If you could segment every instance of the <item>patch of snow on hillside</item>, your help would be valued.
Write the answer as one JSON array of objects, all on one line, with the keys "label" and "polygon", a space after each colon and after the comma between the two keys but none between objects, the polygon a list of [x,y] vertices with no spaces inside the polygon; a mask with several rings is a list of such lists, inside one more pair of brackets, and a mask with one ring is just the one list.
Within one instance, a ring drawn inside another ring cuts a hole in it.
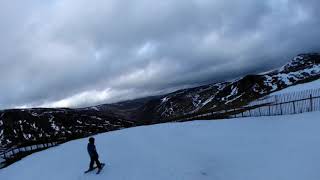
[{"label": "patch of snow on hillside", "polygon": [[[0,143],[3,141],[4,137],[3,135],[4,131],[2,130],[0,130]],[[0,146],[0,148],[1,148],[1,147]]]},{"label": "patch of snow on hillside", "polygon": [[196,94],[197,95],[193,95],[192,98],[192,102],[193,106],[197,108],[197,106],[198,108],[201,103],[201,99],[199,99],[200,97],[200,95]]},{"label": "patch of snow on hillside", "polygon": [[37,128],[35,123],[34,123],[30,126],[34,128],[35,129],[39,129]]},{"label": "patch of snow on hillside", "polygon": [[24,138],[28,140],[29,139],[32,137],[31,134],[23,134]]},{"label": "patch of snow on hillside", "polygon": [[261,87],[257,84],[254,84],[253,88],[252,86],[253,91],[257,93],[261,93],[260,88]]},{"label": "patch of snow on hillside", "polygon": [[236,100],[241,97],[246,93],[244,92],[242,93],[241,94],[237,96],[232,99],[229,100],[224,103],[227,104],[228,104]]},{"label": "patch of snow on hillside", "polygon": [[168,116],[174,114],[174,112],[173,107],[172,107],[167,108],[166,106],[165,110],[161,113],[161,116]]},{"label": "patch of snow on hillside", "polygon": [[31,115],[33,116],[37,116],[35,117],[39,116],[36,112],[32,112]]},{"label": "patch of snow on hillside", "polygon": [[320,65],[313,65],[312,68],[306,69],[304,71],[305,73],[312,74],[312,75],[319,74],[320,72]]},{"label": "patch of snow on hillside", "polygon": [[92,107],[90,108],[96,111],[99,111],[99,108],[94,106],[95,107]]},{"label": "patch of snow on hillside", "polygon": [[195,109],[190,112],[191,113],[195,113],[196,112],[207,104],[211,102],[215,97],[216,96],[212,96],[203,102],[200,100],[199,104],[197,105]]},{"label": "patch of snow on hillside", "polygon": [[282,66],[279,70],[280,72],[284,71],[288,69],[288,67],[292,67],[297,66],[295,65],[300,63],[302,64],[305,62],[301,61],[305,58],[303,56],[299,56],[299,55],[295,57],[294,56],[293,60],[284,66]]},{"label": "patch of snow on hillside", "polygon": [[161,102],[164,103],[168,101],[169,99],[169,97],[165,97],[161,99]]},{"label": "patch of snow on hillside", "polygon": [[272,95],[276,95],[289,93],[302,91],[306,90],[315,89],[320,89],[320,80],[316,80],[308,83],[300,84],[286,88],[284,89],[270,94],[270,96]]},{"label": "patch of snow on hillside", "polygon": [[206,101],[202,103],[202,107],[211,102],[215,97],[216,96],[211,96],[211,97],[206,100]]},{"label": "patch of snow on hillside", "polygon": [[270,89],[271,92],[277,90],[275,89],[279,89],[278,88],[277,84],[273,83],[272,84],[273,78],[271,76],[267,75],[265,76],[266,78],[265,82],[264,82],[266,86],[272,87],[271,91]]},{"label": "patch of snow on hillside", "polygon": [[287,85],[288,85],[288,86],[292,84],[293,83],[289,80],[290,76],[291,75],[285,74],[280,73],[280,74],[277,75],[278,79],[283,82]]},{"label": "patch of snow on hillside", "polygon": [[55,131],[59,131],[60,130],[59,126],[56,125],[54,121],[51,122],[51,126]]},{"label": "patch of snow on hillside", "polygon": [[227,96],[221,99],[223,100],[227,100],[231,97],[237,94],[238,92],[238,88],[233,86],[231,88],[231,93]]},{"label": "patch of snow on hillside", "polygon": [[[314,65],[310,68],[294,72],[286,73],[281,73],[276,75],[277,78],[283,82],[288,86],[292,85],[294,83],[290,81],[290,79],[294,81],[301,80],[305,79],[307,75],[308,76],[312,76],[320,74],[320,66],[318,65]],[[268,78],[271,78],[267,76],[265,76]],[[267,80],[268,82],[268,79]]]},{"label": "patch of snow on hillside", "polygon": [[231,96],[237,95],[236,94],[238,93],[238,89],[239,88],[235,87],[232,89]]},{"label": "patch of snow on hillside", "polygon": [[215,84],[219,87],[217,89],[220,91],[224,89],[227,85],[231,84],[233,82],[227,82],[223,83],[219,83]]}]

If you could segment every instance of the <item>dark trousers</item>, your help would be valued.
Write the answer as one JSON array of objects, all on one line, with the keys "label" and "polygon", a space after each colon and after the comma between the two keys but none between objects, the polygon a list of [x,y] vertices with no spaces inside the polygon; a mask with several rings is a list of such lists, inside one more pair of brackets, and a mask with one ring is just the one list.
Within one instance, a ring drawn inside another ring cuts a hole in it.
[{"label": "dark trousers", "polygon": [[101,168],[101,164],[99,160],[98,161],[98,156],[90,156],[90,167],[88,168],[93,169],[94,162],[95,163],[96,163],[97,166],[100,170]]}]

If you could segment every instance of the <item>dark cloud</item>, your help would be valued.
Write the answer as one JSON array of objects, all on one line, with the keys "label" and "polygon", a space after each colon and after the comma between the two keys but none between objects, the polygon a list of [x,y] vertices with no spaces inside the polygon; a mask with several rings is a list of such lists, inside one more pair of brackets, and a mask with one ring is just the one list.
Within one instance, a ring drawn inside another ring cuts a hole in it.
[{"label": "dark cloud", "polygon": [[291,57],[300,53],[320,50],[319,40],[320,14],[317,8],[320,4],[317,0],[300,1],[296,0],[268,0],[264,1],[250,0],[192,0],[188,1],[172,0],[153,1],[143,0],[120,1],[116,0],[99,1],[73,0],[53,0],[47,1],[31,0],[27,2],[10,1],[0,2],[0,27],[1,31],[0,54],[0,108],[9,108],[23,106],[83,106],[102,103],[108,103],[138,97],[162,93],[183,87],[193,86],[202,83],[233,79],[246,74],[272,69],[284,64]]}]

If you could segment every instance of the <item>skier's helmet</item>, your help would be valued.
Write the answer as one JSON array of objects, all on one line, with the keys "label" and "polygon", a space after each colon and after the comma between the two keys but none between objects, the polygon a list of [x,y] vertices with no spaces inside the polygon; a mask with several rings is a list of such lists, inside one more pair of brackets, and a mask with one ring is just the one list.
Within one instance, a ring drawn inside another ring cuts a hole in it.
[{"label": "skier's helmet", "polygon": [[94,143],[95,139],[92,137],[90,137],[89,140],[90,143]]}]

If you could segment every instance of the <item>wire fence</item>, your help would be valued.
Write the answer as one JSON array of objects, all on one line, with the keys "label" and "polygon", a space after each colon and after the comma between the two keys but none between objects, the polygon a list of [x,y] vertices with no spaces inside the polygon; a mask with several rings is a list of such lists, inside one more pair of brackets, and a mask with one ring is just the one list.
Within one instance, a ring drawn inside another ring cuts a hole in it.
[{"label": "wire fence", "polygon": [[247,107],[241,113],[237,113],[233,115],[230,116],[233,117],[253,117],[266,116],[285,115],[303,113],[305,112],[320,111],[320,96],[313,97],[312,95],[309,95],[309,98],[305,98],[297,100],[279,103],[273,104],[265,104],[265,105],[254,108]]},{"label": "wire fence", "polygon": [[251,106],[265,104],[277,104],[282,103],[299,100],[309,98],[311,94],[312,97],[316,97],[320,96],[320,89],[310,89],[308,90],[300,91],[296,92],[280,94],[276,95],[267,96],[259,99],[248,104],[250,105],[247,106]]},{"label": "wire fence", "polygon": [[35,152],[43,150],[51,147],[56,146],[63,142],[54,141],[56,142],[47,142],[36,144],[34,144],[22,147],[13,147],[9,149],[1,148],[0,151],[0,168],[3,168],[13,163],[22,158]]},{"label": "wire fence", "polygon": [[230,108],[225,110],[213,112],[208,112],[182,116],[173,118],[168,121],[180,122],[193,120],[210,119],[225,119],[229,118],[252,117],[266,116],[287,115],[308,112],[316,111],[320,111],[320,89],[313,89],[299,92],[283,94],[276,95],[272,96],[268,96],[262,99],[253,102],[246,106],[238,108]]}]

